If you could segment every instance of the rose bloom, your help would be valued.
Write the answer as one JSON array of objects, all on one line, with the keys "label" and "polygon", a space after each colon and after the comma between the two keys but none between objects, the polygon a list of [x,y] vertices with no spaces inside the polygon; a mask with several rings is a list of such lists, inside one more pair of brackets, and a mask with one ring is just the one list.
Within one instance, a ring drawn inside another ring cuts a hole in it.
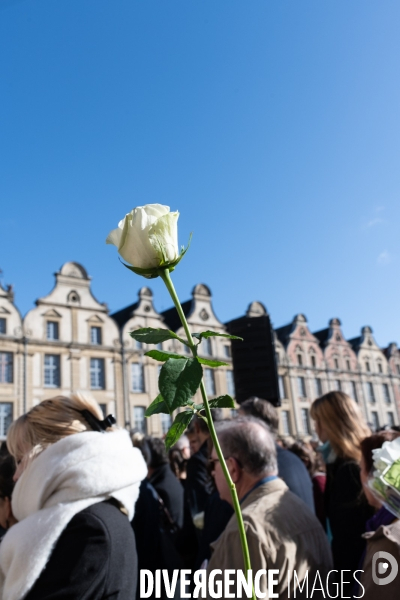
[{"label": "rose bloom", "polygon": [[157,204],[150,204],[142,207],[136,207],[120,221],[117,228],[111,231],[107,238],[105,243],[115,245],[123,259],[132,266],[141,269],[152,269],[176,261],[179,257],[177,224],[179,212],[171,212],[168,206]]}]

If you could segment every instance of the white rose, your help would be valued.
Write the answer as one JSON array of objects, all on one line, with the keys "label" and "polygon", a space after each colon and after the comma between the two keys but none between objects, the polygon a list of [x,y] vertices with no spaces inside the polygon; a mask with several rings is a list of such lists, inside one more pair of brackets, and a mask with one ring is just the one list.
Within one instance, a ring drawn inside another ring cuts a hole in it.
[{"label": "white rose", "polygon": [[153,269],[176,262],[179,258],[177,223],[179,212],[171,212],[169,207],[158,204],[151,204],[141,207],[136,207],[119,222],[118,228],[111,231],[106,240],[106,244],[114,244],[117,248],[119,253],[126,262],[138,269]]}]

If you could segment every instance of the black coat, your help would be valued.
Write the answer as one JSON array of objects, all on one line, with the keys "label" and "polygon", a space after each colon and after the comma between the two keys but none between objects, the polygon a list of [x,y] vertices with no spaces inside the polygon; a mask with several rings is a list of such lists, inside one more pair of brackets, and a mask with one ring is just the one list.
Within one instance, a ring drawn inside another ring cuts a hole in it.
[{"label": "black coat", "polygon": [[24,600],[135,600],[137,583],[137,559],[134,535],[127,517],[111,502],[101,502],[93,505],[74,516],[60,536],[44,570]]},{"label": "black coat", "polygon": [[181,529],[183,525],[184,501],[184,491],[182,486],[177,478],[172,471],[169,463],[157,467],[149,478],[149,481],[159,495],[168,511],[174,523]]},{"label": "black coat", "polygon": [[332,551],[335,570],[349,570],[353,571],[359,568],[359,562],[365,547],[365,540],[361,537],[365,530],[366,521],[372,516],[373,510],[368,504],[362,490],[359,465],[354,461],[338,457],[333,463],[327,465],[327,482],[325,490],[325,501],[326,511],[332,535]]},{"label": "black coat", "polygon": [[187,477],[185,485],[185,492],[192,517],[199,513],[204,511],[209,497],[215,490],[211,475],[208,470],[208,441],[206,440],[195,454],[188,460],[187,467]]},{"label": "black coat", "polygon": [[308,472],[304,464],[298,456],[288,450],[283,448],[277,444],[276,446],[277,454],[278,472],[279,476],[286,484],[291,492],[293,493],[304,501],[313,513],[315,513],[312,482]]}]

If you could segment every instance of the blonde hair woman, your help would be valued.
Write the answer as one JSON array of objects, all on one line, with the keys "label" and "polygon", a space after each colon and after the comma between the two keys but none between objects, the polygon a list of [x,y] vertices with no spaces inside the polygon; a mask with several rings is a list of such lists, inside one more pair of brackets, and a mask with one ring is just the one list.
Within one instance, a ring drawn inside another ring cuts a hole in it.
[{"label": "blonde hair woman", "polygon": [[[356,571],[366,543],[361,537],[365,530],[365,522],[372,514],[362,491],[359,462],[361,457],[361,441],[371,433],[358,406],[349,396],[342,392],[333,391],[315,400],[311,407],[311,415],[315,422],[315,428],[322,445],[320,449],[326,462],[327,474],[327,482],[325,490],[325,502],[328,526],[332,539],[332,547],[335,569]],[[351,585],[347,591],[351,592]]]},{"label": "blonde hair woman", "polygon": [[136,567],[137,561],[134,538],[130,523],[141,480],[146,476],[147,470],[140,451],[132,447],[128,433],[115,427],[115,419],[109,415],[105,420],[96,401],[77,395],[69,397],[59,396],[40,403],[12,424],[7,435],[7,445],[17,464],[12,502],[13,513],[18,522],[6,534],[0,546],[0,567],[2,578],[2,600],[45,600],[49,598],[92,600],[115,597],[121,600],[134,600],[136,588]]}]

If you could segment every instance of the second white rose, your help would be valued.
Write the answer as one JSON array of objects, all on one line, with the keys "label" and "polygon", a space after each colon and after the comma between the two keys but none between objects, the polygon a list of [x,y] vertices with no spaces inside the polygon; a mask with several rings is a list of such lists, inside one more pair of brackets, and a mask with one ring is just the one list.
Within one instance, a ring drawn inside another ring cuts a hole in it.
[{"label": "second white rose", "polygon": [[105,243],[115,245],[123,259],[132,266],[141,269],[151,269],[171,263],[177,260],[179,256],[177,223],[180,212],[171,212],[168,206],[157,204],[151,204],[141,207],[136,207],[120,221],[117,228],[111,231],[107,238]]}]

